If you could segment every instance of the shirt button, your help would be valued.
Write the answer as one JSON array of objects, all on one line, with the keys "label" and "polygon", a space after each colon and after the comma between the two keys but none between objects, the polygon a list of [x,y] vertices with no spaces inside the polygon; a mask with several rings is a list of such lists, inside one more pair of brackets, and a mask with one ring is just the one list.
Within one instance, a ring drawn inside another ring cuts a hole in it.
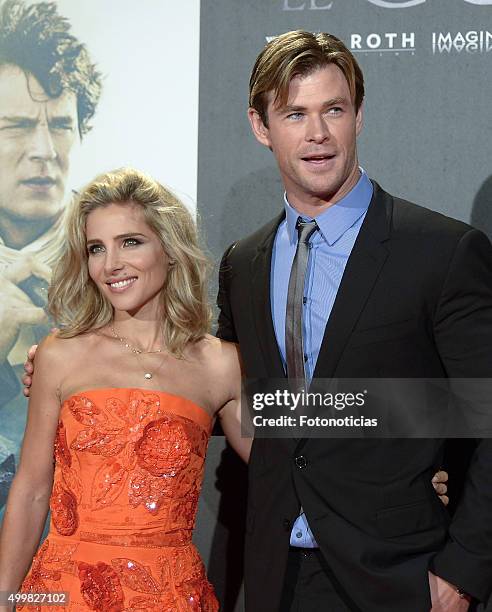
[{"label": "shirt button", "polygon": [[307,461],[305,457],[303,456],[299,456],[295,458],[295,463],[298,468],[301,469],[305,468],[307,465]]},{"label": "shirt button", "polygon": [[305,305],[307,302],[307,298],[305,295],[303,298],[303,304]]},{"label": "shirt button", "polygon": [[304,354],[304,362],[307,362],[308,360],[308,355],[306,354]]},{"label": "shirt button", "polygon": [[299,532],[295,532],[297,533],[295,534],[298,539],[302,538],[302,534],[303,535],[301,531],[297,531]]}]

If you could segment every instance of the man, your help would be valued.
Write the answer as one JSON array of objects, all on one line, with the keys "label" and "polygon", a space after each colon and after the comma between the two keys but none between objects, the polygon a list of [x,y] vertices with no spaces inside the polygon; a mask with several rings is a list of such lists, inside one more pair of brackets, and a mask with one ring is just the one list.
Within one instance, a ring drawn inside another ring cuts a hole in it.
[{"label": "man", "polygon": [[[46,333],[48,323],[44,310],[51,267],[56,261],[57,239],[62,213],[67,200],[67,180],[71,154],[75,144],[88,132],[101,92],[101,77],[89,57],[86,47],[71,34],[69,22],[58,13],[55,2],[26,5],[22,0],[6,0],[0,4],[0,274],[2,285],[0,293],[0,397],[2,432],[7,439],[19,441],[24,427],[25,412],[18,409],[19,382],[13,367],[23,362],[26,348]],[[0,451],[8,447],[3,437]]]},{"label": "man", "polygon": [[[222,259],[219,298],[219,337],[239,343],[247,378],[334,378],[452,378],[489,377],[492,370],[492,249],[486,237],[469,226],[389,195],[358,167],[356,140],[363,126],[363,75],[351,52],[335,36],[294,31],[273,39],[258,56],[250,80],[249,120],[256,139],[274,153],[285,188],[284,212],[251,236],[231,246]],[[427,610],[466,611],[472,601],[486,601],[492,591],[492,451],[489,439],[477,444],[464,495],[452,522],[429,486],[430,477],[442,459],[443,440],[422,439],[255,439],[251,453],[245,563],[245,592],[247,612],[298,611],[421,612]]]}]

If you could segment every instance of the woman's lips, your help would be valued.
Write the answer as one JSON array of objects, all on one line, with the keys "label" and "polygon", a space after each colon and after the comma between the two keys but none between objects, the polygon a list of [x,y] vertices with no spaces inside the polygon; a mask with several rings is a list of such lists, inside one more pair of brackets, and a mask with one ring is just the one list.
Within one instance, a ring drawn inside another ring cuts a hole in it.
[{"label": "woman's lips", "polygon": [[112,281],[106,283],[112,292],[117,293],[121,293],[125,291],[134,284],[138,277],[126,277],[128,278]]}]

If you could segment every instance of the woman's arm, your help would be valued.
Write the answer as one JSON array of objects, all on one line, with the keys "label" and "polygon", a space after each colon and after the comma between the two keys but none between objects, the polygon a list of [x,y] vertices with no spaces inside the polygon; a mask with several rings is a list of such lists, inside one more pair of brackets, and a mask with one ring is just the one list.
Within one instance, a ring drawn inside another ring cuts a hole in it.
[{"label": "woman's arm", "polygon": [[240,397],[229,402],[223,407],[219,413],[222,428],[229,443],[239,456],[247,463],[249,459],[253,437],[248,435],[246,431],[242,430],[241,423],[241,399]]},{"label": "woman's arm", "polygon": [[60,405],[58,391],[61,367],[58,343],[63,342],[52,336],[46,339],[38,349],[36,356],[36,372],[33,378],[27,420],[19,466],[10,490],[0,537],[0,591],[16,592],[21,585],[31,563],[42,533],[48,510],[53,480],[53,449],[58,420]]},{"label": "woman's arm", "polygon": [[230,445],[245,462],[248,463],[252,442],[252,428],[248,428],[247,423],[243,422],[241,411],[241,360],[238,345],[227,342],[222,342],[222,348],[223,364],[221,380],[223,380],[226,387],[228,400],[220,409],[217,413],[224,433]]}]

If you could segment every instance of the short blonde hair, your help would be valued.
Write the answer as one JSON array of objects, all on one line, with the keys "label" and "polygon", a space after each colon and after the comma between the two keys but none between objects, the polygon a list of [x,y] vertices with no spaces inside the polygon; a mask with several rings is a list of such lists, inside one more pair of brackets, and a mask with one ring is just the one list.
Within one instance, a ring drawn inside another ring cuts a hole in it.
[{"label": "short blonde hair", "polygon": [[287,103],[290,80],[296,76],[306,76],[317,69],[333,63],[341,70],[345,77],[357,112],[361,106],[364,96],[364,83],[362,71],[355,58],[343,42],[331,34],[325,33],[314,34],[303,30],[295,30],[276,37],[267,44],[257,58],[251,74],[249,86],[249,106],[258,112],[265,126],[268,126],[267,107],[268,103],[267,95],[270,91],[274,92],[274,104],[279,107]]},{"label": "short blonde hair", "polygon": [[100,175],[87,185],[75,199],[67,211],[65,243],[64,250],[54,271],[48,298],[48,308],[61,328],[60,337],[68,338],[106,326],[113,318],[113,307],[89,276],[86,237],[86,220],[91,211],[114,204],[125,204],[132,203],[141,207],[146,223],[158,237],[166,253],[174,263],[169,266],[166,281],[161,293],[163,319],[162,323],[165,346],[172,353],[180,357],[187,343],[201,340],[209,329],[211,314],[207,293],[206,284],[209,261],[198,245],[196,225],[191,215],[178,198],[162,185],[139,171],[129,168],[124,168]]}]

